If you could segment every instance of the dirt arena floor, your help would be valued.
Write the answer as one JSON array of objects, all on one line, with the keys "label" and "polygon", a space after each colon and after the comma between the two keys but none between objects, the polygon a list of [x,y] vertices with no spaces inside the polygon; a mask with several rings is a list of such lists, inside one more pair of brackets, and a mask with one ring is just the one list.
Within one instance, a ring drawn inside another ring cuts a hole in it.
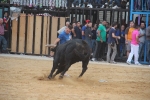
[{"label": "dirt arena floor", "polygon": [[52,63],[52,61],[48,60],[37,60],[27,59],[21,58],[23,59],[8,57],[0,57],[0,100],[150,100],[150,68],[146,67],[142,66],[144,67],[129,66],[125,64],[123,65],[101,64],[102,63],[96,64],[90,63],[87,71],[83,76],[83,77],[79,79],[76,77],[80,74],[81,70],[81,63],[77,63],[71,66],[71,67],[67,73],[67,74],[71,75],[65,77],[61,80],[58,79],[58,75],[54,80],[48,80],[47,77],[48,76],[51,69]]}]

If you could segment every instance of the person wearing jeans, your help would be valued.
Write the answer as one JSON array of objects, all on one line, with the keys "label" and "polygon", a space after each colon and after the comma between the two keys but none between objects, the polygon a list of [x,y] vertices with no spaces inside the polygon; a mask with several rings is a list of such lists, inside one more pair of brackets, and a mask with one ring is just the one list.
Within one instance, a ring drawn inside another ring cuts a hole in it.
[{"label": "person wearing jeans", "polygon": [[93,33],[92,38],[92,53],[94,53],[96,43],[96,39],[97,31],[96,33],[97,28],[97,24],[94,24],[94,27],[92,29],[92,35]]},{"label": "person wearing jeans", "polygon": [[106,21],[104,20],[101,25],[99,25],[97,32],[98,33],[97,36],[96,42],[96,46],[93,56],[92,61],[94,61],[98,59],[99,55],[100,55],[101,60],[104,53],[105,48],[104,50],[106,39],[106,29],[105,24],[106,26]]},{"label": "person wearing jeans", "polygon": [[[4,29],[3,20],[4,19],[0,18],[0,45],[3,45],[2,46],[2,52],[5,53],[7,52],[7,42],[4,36],[4,32],[5,30]],[[2,43],[3,44],[1,44],[1,43]]]},{"label": "person wearing jeans", "polygon": [[141,22],[140,28],[141,26],[139,33],[140,33],[139,38],[139,60],[141,61],[143,54],[145,41],[145,36],[146,32],[145,27],[145,23],[143,22]]},{"label": "person wearing jeans", "polygon": [[[112,63],[116,64],[116,62],[114,60],[116,56],[117,52],[117,50],[116,41],[114,40],[119,39],[120,39],[120,36],[116,36],[115,33],[116,33],[117,23],[116,22],[112,24],[112,27],[109,31],[108,42],[108,46],[107,57],[107,61],[108,63]],[[113,53],[110,59],[111,50],[113,49]]]},{"label": "person wearing jeans", "polygon": [[139,34],[140,26],[136,26],[135,28],[136,28],[132,33],[131,47],[131,51],[129,55],[127,60],[127,64],[131,65],[129,64],[131,64],[131,60],[132,60],[134,54],[134,63],[137,65],[142,65],[138,62],[139,54]]},{"label": "person wearing jeans", "polygon": [[[149,60],[149,64],[150,64],[150,22],[149,20],[149,25],[146,29],[146,41],[147,53],[147,59]],[[149,66],[150,66],[150,65],[149,65]]]}]

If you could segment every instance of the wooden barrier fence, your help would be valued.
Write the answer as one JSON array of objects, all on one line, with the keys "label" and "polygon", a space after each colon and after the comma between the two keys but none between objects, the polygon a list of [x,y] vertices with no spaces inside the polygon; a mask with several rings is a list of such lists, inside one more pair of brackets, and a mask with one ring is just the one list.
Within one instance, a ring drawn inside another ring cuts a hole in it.
[{"label": "wooden barrier fence", "polygon": [[46,44],[50,44],[54,42],[57,37],[57,32],[61,27],[65,26],[66,17],[59,17],[43,16],[39,16],[35,15],[31,16],[32,15],[21,14],[18,20],[13,20],[12,23],[12,31],[11,48],[11,52],[14,53],[32,54],[37,55],[49,55],[50,51],[50,49],[45,47]]}]

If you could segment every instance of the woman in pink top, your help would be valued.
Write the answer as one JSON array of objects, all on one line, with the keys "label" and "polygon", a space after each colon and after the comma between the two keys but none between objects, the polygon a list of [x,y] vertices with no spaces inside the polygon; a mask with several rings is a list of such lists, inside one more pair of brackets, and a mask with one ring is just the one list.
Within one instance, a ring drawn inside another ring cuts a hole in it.
[{"label": "woman in pink top", "polygon": [[134,63],[137,65],[142,65],[138,62],[139,52],[138,54],[139,48],[139,34],[140,26],[136,26],[134,31],[132,33],[131,48],[131,51],[129,55],[127,60],[127,64],[131,65],[129,64],[131,64],[131,60],[132,60],[134,54]]}]

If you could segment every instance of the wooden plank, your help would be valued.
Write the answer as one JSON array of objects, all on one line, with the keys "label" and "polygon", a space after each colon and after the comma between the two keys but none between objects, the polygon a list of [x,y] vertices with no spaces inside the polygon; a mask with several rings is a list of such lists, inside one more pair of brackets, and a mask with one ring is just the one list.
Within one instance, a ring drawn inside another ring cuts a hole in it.
[{"label": "wooden plank", "polygon": [[[49,33],[50,28],[49,30],[50,22],[50,16],[48,16],[48,26],[47,33],[45,34],[47,34],[46,38],[47,38],[46,44],[49,44],[49,40],[51,39],[49,39],[50,31]],[[48,55],[48,48],[46,48],[46,55]]]},{"label": "wooden plank", "polygon": [[24,53],[24,49],[25,35],[25,28],[26,18],[25,14],[21,14],[20,17],[20,24],[19,37],[19,47],[18,52],[20,53]]},{"label": "wooden plank", "polygon": [[26,52],[30,54],[32,54],[32,48],[33,34],[33,26],[34,16],[28,16],[28,24],[27,37],[27,51]]},{"label": "wooden plank", "polygon": [[17,25],[18,21],[14,20],[12,22],[12,34],[11,47],[11,52],[16,52],[17,38]]},{"label": "wooden plank", "polygon": [[35,34],[35,41],[34,45],[35,43],[34,50],[34,54],[40,54],[40,50],[41,36],[41,26],[42,20],[42,16],[36,16],[36,21]]},{"label": "wooden plank", "polygon": [[65,22],[66,18],[64,17],[60,17],[60,26],[59,24],[60,28],[61,28],[65,26]]},{"label": "wooden plank", "polygon": [[42,53],[43,54],[45,55],[46,54],[46,50],[45,46],[47,43],[47,31],[49,26],[48,23],[48,17],[46,16],[44,16],[44,21],[43,34],[43,40]]},{"label": "wooden plank", "polygon": [[57,27],[58,21],[58,17],[52,17],[52,23],[51,34],[50,32],[51,36],[51,43],[54,43],[55,39],[56,41],[57,35]]}]

